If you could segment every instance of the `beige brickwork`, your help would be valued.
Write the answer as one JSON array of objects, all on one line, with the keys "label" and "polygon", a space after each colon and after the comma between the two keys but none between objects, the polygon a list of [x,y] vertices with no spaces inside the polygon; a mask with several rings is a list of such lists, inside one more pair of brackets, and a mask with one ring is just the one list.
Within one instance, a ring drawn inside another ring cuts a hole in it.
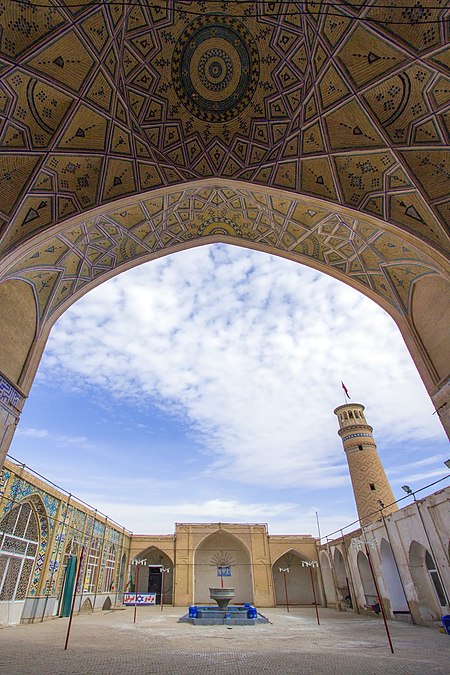
[{"label": "beige brickwork", "polygon": [[380,517],[383,508],[383,515],[387,515],[397,510],[393,494],[377,451],[377,447],[372,434],[373,428],[366,422],[363,405],[350,402],[335,409],[335,413],[338,417],[340,428],[338,432],[342,440],[348,463],[359,518],[364,526]]}]

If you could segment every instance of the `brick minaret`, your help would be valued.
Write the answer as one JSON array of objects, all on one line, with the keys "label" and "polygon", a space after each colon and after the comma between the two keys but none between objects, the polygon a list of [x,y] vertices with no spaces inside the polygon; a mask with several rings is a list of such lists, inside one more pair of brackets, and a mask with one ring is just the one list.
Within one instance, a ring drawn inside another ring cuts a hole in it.
[{"label": "brick minaret", "polygon": [[372,435],[373,428],[367,424],[364,413],[364,406],[357,403],[347,403],[338,407],[334,411],[338,418],[340,427],[338,433],[342,440],[349,467],[358,514],[363,526],[380,518],[380,501],[384,504],[383,515],[387,515],[397,510],[397,506],[394,502],[394,497],[383,467],[378,454],[376,444]]}]

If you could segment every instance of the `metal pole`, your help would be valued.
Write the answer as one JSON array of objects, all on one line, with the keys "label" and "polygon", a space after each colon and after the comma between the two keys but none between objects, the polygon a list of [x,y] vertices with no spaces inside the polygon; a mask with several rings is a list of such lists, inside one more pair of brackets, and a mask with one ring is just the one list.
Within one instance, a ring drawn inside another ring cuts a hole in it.
[{"label": "metal pole", "polygon": [[319,541],[319,545],[321,545],[321,534],[319,520],[318,513],[317,511],[315,512],[317,525]]},{"label": "metal pole", "polygon": [[166,568],[162,567],[162,574],[161,593],[161,612],[163,611],[164,601],[164,583],[165,573],[165,569]]},{"label": "metal pole", "polygon": [[78,584],[81,571],[84,554],[84,545],[81,549],[79,565],[77,575],[73,596],[70,616],[64,649],[67,650],[72,621]]},{"label": "metal pole", "polygon": [[319,626],[320,624],[319,615],[317,602],[315,588],[313,577],[312,566],[313,565],[309,565],[310,574],[311,578],[311,582],[313,593],[315,608],[317,618],[317,622]]},{"label": "metal pole", "polygon": [[136,582],[135,591],[135,595],[134,614],[134,623],[136,623],[137,602],[138,592],[139,574],[140,568],[140,564],[138,564],[137,567]]},{"label": "metal pole", "polygon": [[368,546],[366,540],[364,542],[366,553],[368,560],[371,573],[375,587],[376,592],[383,619],[386,632],[391,652],[393,655],[394,650],[388,626],[385,613],[384,608],[380,594],[377,581],[375,576],[371,559]]}]

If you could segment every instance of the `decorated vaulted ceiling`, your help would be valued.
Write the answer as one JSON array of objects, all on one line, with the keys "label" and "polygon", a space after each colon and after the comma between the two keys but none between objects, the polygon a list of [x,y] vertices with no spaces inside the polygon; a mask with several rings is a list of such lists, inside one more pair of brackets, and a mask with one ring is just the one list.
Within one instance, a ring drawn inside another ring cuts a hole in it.
[{"label": "decorated vaulted ceiling", "polygon": [[450,133],[450,47],[448,41],[448,3],[441,0],[362,0],[310,2],[193,2],[157,0],[0,0],[0,251],[3,256],[2,278],[21,278],[34,286],[41,322],[60,313],[70,300],[116,270],[199,241],[233,240],[318,266],[362,289],[393,312],[407,316],[413,283],[423,275],[443,275],[442,261],[449,246],[450,187],[448,141]]}]

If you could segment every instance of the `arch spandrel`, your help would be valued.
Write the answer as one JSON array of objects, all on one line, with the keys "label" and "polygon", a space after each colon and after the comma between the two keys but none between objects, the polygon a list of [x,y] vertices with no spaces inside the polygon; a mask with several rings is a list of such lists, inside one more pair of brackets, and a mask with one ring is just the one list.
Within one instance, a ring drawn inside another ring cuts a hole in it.
[{"label": "arch spandrel", "polygon": [[207,181],[140,196],[139,201],[128,199],[85,220],[76,219],[53,229],[50,235],[36,238],[34,247],[28,244],[24,256],[19,257],[19,248],[12,257],[9,269],[5,269],[4,278],[24,279],[33,286],[38,299],[41,324],[51,323],[75,300],[102,281],[137,264],[166,254],[206,243],[227,242],[269,252],[314,267],[348,283],[375,300],[394,316],[408,316],[411,290],[416,280],[427,275],[445,275],[443,260],[428,247],[401,239],[387,226],[372,218],[361,219],[348,209],[337,209],[322,201],[303,198],[277,190],[266,191],[230,181],[219,188],[216,182]]},{"label": "arch spandrel", "polygon": [[312,3],[284,3],[192,2],[188,7],[156,2],[141,6],[88,3],[72,9],[65,1],[45,8],[33,0],[29,4],[10,2],[1,18],[0,56],[6,62],[0,80],[0,222],[1,250],[8,251],[51,226],[128,196],[208,178],[231,179],[315,197],[381,218],[443,250],[448,250],[449,197],[448,106],[450,101],[449,52],[444,0],[425,0],[400,8],[339,2],[317,8]]}]

